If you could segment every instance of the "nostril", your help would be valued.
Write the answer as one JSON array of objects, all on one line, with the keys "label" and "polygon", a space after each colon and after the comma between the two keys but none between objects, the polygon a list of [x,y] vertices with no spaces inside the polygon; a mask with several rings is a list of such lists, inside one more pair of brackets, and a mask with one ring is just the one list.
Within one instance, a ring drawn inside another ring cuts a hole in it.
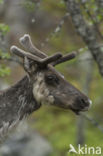
[{"label": "nostril", "polygon": [[79,106],[81,109],[85,109],[83,108],[87,107],[87,105],[85,99],[81,98],[77,99],[79,100],[78,103],[79,101]]},{"label": "nostril", "polygon": [[84,99],[81,99],[81,102],[85,104],[86,103]]},{"label": "nostril", "polygon": [[91,106],[92,102],[89,98],[85,97],[77,97],[74,103],[73,104],[70,109],[71,109],[75,112],[77,113],[81,111],[85,111],[89,110],[90,106]]},{"label": "nostril", "polygon": [[82,98],[81,101],[82,105],[85,106],[89,106],[90,104],[90,102],[89,101]]}]

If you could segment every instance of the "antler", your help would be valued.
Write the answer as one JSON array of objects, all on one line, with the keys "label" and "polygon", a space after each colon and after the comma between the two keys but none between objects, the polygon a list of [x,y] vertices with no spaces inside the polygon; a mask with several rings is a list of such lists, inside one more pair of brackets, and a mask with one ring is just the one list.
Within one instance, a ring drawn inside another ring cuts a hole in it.
[{"label": "antler", "polygon": [[12,52],[17,55],[24,58],[25,57],[26,57],[32,60],[40,66],[42,67],[46,66],[46,65],[56,61],[57,60],[62,57],[62,54],[61,53],[57,53],[49,57],[47,57],[43,59],[40,58],[36,56],[29,53],[30,52],[25,52],[25,51],[15,46],[12,46],[11,48],[11,52]]},{"label": "antler", "polygon": [[24,48],[28,51],[37,56],[41,58],[44,58],[48,56],[34,46],[31,40],[30,35],[26,34],[22,37],[21,37],[19,41]]},{"label": "antler", "polygon": [[64,56],[52,63],[53,66],[55,66],[59,64],[70,60],[76,57],[77,56],[77,52],[73,52]]},{"label": "antler", "polygon": [[[26,34],[24,36],[19,39],[21,40],[19,40],[22,46],[30,52],[35,55],[41,57],[39,58],[44,58],[48,56],[34,46],[31,40],[30,35]],[[53,66],[57,66],[56,65],[70,60],[76,57],[77,56],[77,52],[73,52],[64,56],[52,63]]]},{"label": "antler", "polygon": [[76,57],[77,53],[78,52],[73,52],[64,56],[63,57],[61,53],[57,53],[53,55],[48,57],[48,56],[34,46],[29,35],[27,34],[24,35],[24,36],[19,39],[21,40],[19,40],[21,45],[28,51],[30,52],[27,52],[23,50],[18,48],[19,47],[13,46],[11,47],[11,51],[15,54],[19,56],[24,58],[25,57],[26,57],[32,60],[40,66],[42,67],[46,66],[46,65],[51,63],[51,65],[56,66],[56,65],[67,61],[72,59]]}]

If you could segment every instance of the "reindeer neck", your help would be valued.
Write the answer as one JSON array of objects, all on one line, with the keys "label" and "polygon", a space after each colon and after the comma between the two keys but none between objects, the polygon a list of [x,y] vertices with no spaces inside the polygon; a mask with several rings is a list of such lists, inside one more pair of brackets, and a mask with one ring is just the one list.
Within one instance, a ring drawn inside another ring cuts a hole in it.
[{"label": "reindeer neck", "polygon": [[25,77],[13,86],[10,88],[4,91],[1,91],[0,94],[0,128],[9,127],[16,123],[16,122],[20,120],[27,115],[31,113],[40,107],[40,104],[37,103],[33,96],[33,87],[29,80],[27,76],[25,76]]}]

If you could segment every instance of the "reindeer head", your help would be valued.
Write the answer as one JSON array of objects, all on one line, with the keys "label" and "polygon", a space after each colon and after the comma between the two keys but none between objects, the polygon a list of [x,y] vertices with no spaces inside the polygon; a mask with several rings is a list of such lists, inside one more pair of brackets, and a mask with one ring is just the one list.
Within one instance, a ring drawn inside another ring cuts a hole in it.
[{"label": "reindeer head", "polygon": [[57,71],[55,70],[54,66],[55,66],[60,63],[73,59],[76,55],[76,52],[71,53],[63,57],[61,53],[57,53],[54,55],[49,57],[45,54],[39,50],[33,45],[29,35],[24,35],[24,37],[20,38],[20,42],[22,45],[28,52],[25,52],[25,51],[18,48],[19,47],[13,46],[11,47],[11,51],[15,54],[23,58],[24,58],[24,68],[29,75],[31,81],[33,86],[33,93],[34,97],[39,104],[48,104],[53,105],[67,109],[71,109],[73,111],[78,114],[81,111],[87,111],[91,103],[87,96],[86,96],[77,89],[71,84],[65,80],[63,76]]}]

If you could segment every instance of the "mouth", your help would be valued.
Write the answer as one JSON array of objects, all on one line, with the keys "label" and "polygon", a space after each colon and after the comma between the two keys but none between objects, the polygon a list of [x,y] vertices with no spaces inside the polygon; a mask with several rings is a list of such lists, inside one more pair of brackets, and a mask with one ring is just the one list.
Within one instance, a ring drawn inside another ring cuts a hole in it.
[{"label": "mouth", "polygon": [[78,109],[72,109],[74,108],[71,109],[76,115],[80,115],[81,111],[82,112],[88,111],[88,108],[86,108],[82,110]]},{"label": "mouth", "polygon": [[88,100],[89,106],[87,106],[81,109],[77,108],[79,109],[75,108],[70,108],[76,115],[80,115],[81,112],[83,112],[87,111],[91,108],[92,102],[91,100]]},{"label": "mouth", "polygon": [[80,115],[81,112],[84,112],[90,110],[88,109],[90,108],[86,107],[85,108],[81,110],[79,109],[72,109],[74,108],[70,109],[77,115]]}]

